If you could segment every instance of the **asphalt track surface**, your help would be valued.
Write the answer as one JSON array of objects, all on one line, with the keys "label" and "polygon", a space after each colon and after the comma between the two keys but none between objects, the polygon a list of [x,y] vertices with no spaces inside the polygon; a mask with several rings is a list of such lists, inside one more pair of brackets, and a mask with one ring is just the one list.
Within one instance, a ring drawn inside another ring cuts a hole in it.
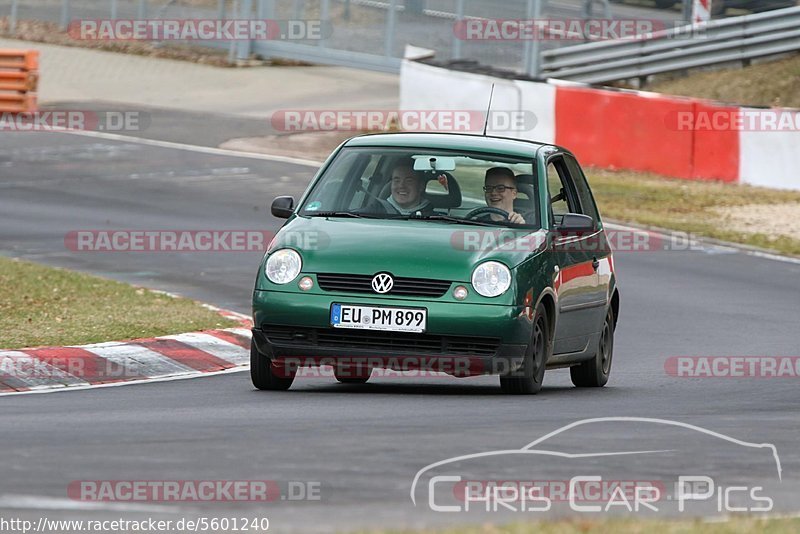
[{"label": "asphalt track surface", "polygon": [[[450,457],[500,449],[516,449],[567,424],[590,417],[630,416],[681,421],[748,442],[774,444],[780,457],[783,480],[770,489],[775,512],[794,513],[800,494],[798,378],[725,379],[677,378],[665,373],[665,360],[672,356],[800,356],[800,266],[715,247],[689,251],[619,253],[616,257],[622,300],[611,384],[600,390],[573,389],[566,370],[549,371],[538,397],[501,396],[495,376],[466,379],[381,377],[365,386],[340,385],[329,377],[299,379],[289,392],[257,392],[244,372],[197,379],[70,392],[0,398],[0,511],[3,517],[42,518],[269,517],[272,532],[340,531],[372,526],[407,527],[473,522],[548,519],[572,512],[560,505],[547,513],[444,513],[431,511],[424,498],[414,506],[408,493],[417,470]],[[65,249],[64,233],[77,229],[278,229],[280,222],[267,213],[272,197],[281,194],[299,195],[315,170],[306,166],[56,133],[0,134],[0,252],[171,291],[246,313],[258,259],[258,253],[76,253]],[[601,460],[608,476],[661,478],[719,468],[741,483],[757,485],[777,478],[772,456],[673,427],[637,422],[600,422],[565,433],[552,448],[584,451],[669,450],[667,456],[649,454]],[[81,503],[67,498],[68,483],[79,480],[260,480],[318,482],[321,488],[319,501],[256,503]],[[528,468],[547,480],[565,479],[569,470],[559,459],[516,459],[494,472],[512,478]],[[711,515],[717,510],[697,505],[688,514]],[[467,476],[489,477],[477,467],[470,467]]]}]

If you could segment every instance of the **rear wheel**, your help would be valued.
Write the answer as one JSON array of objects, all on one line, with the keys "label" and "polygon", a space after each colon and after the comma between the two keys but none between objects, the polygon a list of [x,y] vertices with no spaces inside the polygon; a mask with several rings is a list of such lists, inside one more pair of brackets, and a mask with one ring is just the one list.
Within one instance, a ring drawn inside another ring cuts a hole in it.
[{"label": "rear wheel", "polygon": [[289,372],[285,367],[274,364],[270,359],[260,353],[257,349],[254,341],[251,340],[250,370],[252,383],[258,390],[288,390],[291,386],[295,376],[295,372]]},{"label": "rear wheel", "polygon": [[613,309],[609,306],[604,323],[597,351],[594,358],[576,366],[570,368],[571,379],[574,385],[578,387],[603,387],[608,381],[610,374],[613,355],[614,333],[614,314]]},{"label": "rear wheel", "polygon": [[548,320],[544,306],[540,303],[536,309],[532,331],[531,341],[526,351],[521,367],[509,374],[500,376],[500,384],[503,392],[509,394],[535,394],[539,392],[542,386],[546,362],[550,348]]}]

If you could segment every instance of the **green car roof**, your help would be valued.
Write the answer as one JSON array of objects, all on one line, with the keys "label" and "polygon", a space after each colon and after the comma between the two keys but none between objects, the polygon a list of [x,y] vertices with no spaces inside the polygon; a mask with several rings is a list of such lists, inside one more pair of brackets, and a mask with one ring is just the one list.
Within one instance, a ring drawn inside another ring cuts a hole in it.
[{"label": "green car roof", "polygon": [[546,144],[524,140],[468,134],[442,133],[390,133],[386,134],[369,134],[355,137],[346,142],[345,147],[389,147],[450,149],[499,154],[529,158],[534,158],[537,150]]}]

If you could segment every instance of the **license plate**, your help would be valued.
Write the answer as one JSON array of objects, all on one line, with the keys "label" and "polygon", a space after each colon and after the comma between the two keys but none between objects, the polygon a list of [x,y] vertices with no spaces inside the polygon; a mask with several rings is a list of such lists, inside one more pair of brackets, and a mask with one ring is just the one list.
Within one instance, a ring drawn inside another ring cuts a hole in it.
[{"label": "license plate", "polygon": [[331,309],[331,325],[335,328],[342,328],[406,332],[413,332],[420,333],[426,331],[427,313],[426,308],[405,308],[361,306],[341,304],[334,303]]}]

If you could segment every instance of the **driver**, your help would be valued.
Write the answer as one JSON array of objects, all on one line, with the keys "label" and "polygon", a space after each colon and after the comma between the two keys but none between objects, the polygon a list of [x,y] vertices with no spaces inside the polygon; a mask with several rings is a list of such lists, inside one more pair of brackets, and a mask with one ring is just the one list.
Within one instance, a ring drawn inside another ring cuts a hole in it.
[{"label": "driver", "polygon": [[[489,207],[498,208],[508,213],[508,221],[515,224],[526,224],[525,219],[518,213],[514,212],[514,201],[517,197],[517,190],[514,172],[510,169],[503,167],[494,167],[486,170],[484,190],[486,203]],[[493,213],[486,216],[494,221],[506,221],[501,215]]]},{"label": "driver", "polygon": [[379,199],[380,204],[390,213],[396,212],[405,215],[411,215],[417,212],[428,214],[433,210],[428,199],[424,198],[422,194],[426,185],[426,181],[422,175],[414,170],[414,159],[409,157],[398,161],[393,168],[391,178],[391,195],[387,200]]}]

